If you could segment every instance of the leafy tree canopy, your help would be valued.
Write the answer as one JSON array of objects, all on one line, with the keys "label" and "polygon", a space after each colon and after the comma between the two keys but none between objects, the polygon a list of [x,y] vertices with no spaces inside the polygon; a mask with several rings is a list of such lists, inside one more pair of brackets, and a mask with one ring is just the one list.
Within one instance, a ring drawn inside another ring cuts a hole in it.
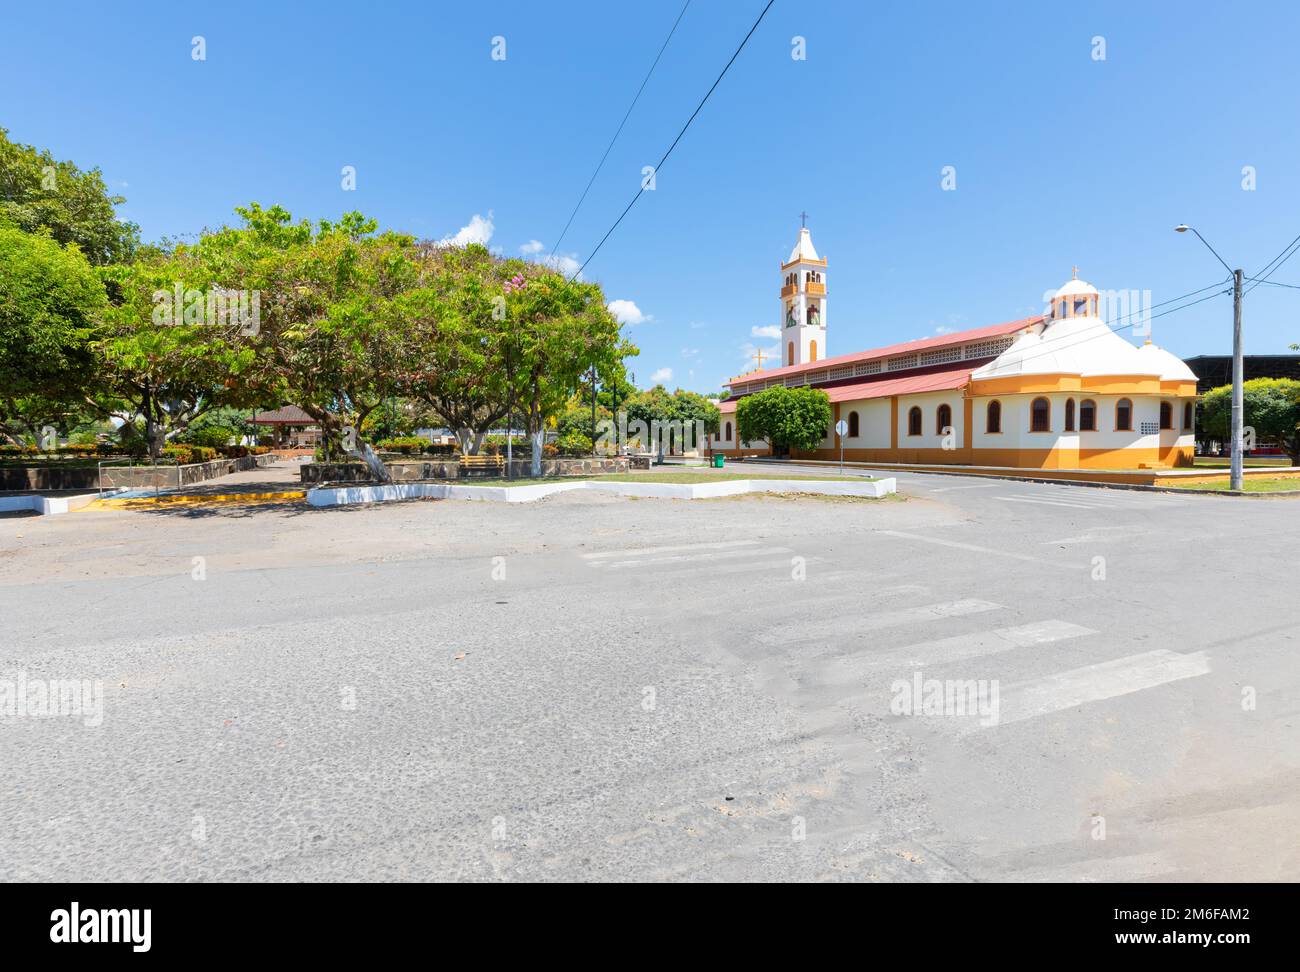
[{"label": "leafy tree canopy", "polygon": [[[1257,438],[1276,440],[1288,453],[1294,463],[1300,464],[1300,381],[1286,378],[1257,378],[1243,383],[1243,424],[1254,429]],[[1230,439],[1232,385],[1225,385],[1209,390],[1201,400],[1198,425],[1203,432],[1224,440]]]},{"label": "leafy tree canopy", "polygon": [[832,412],[828,396],[824,391],[812,388],[790,388],[779,386],[742,398],[737,404],[736,415],[739,439],[743,442],[765,439],[776,449],[813,449],[824,439],[830,427]]}]

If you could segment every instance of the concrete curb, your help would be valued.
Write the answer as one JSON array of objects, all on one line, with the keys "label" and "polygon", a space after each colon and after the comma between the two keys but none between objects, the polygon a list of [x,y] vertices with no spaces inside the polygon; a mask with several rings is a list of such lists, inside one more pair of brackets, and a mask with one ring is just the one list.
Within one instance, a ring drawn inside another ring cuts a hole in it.
[{"label": "concrete curb", "polygon": [[49,497],[36,494],[30,494],[7,496],[0,496],[0,512],[31,510],[43,515],[53,515],[62,514],[85,507],[97,499],[98,494],[93,492],[67,497]]},{"label": "concrete curb", "polygon": [[580,481],[514,486],[472,486],[432,483],[414,483],[367,486],[315,487],[307,493],[308,505],[323,507],[418,499],[454,499],[510,503],[533,502],[554,494],[579,490],[610,492],[624,496],[673,499],[707,499],[751,493],[780,493],[795,492],[825,495],[879,498],[896,492],[896,479],[890,478],[866,482],[803,480],[740,480],[695,484]]}]

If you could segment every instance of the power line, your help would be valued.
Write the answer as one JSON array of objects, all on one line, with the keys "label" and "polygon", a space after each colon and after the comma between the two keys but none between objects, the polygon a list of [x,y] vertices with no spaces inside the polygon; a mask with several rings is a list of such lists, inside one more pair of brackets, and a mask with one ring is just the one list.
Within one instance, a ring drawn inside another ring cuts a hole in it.
[{"label": "power line", "polygon": [[553,248],[549,257],[553,259],[561,243],[589,192],[640,97],[692,0],[687,0],[664,41],[606,149],[590,178]]},{"label": "power line", "polygon": [[1297,236],[1272,261],[1254,275],[1251,279],[1255,281],[1244,293],[1248,293],[1262,283],[1267,282],[1267,278],[1291,258],[1300,247],[1300,236]]},{"label": "power line", "polygon": [[[654,168],[656,174],[660,170],[698,114],[727,73],[765,17],[776,0],[768,0],[766,5],[732,56],[660,160]],[[645,190],[640,188],[588,257],[569,280],[576,279],[599,251],[610,236],[623,220]]]},{"label": "power line", "polygon": [[1252,280],[1253,280],[1258,284],[1262,283],[1267,285],[1292,289],[1300,289],[1300,285],[1282,283],[1261,278],[1246,278]]}]

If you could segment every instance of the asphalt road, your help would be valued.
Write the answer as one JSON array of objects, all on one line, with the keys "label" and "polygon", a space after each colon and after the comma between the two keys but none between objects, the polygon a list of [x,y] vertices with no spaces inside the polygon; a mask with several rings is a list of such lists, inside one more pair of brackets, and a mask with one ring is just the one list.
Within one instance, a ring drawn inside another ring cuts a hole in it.
[{"label": "asphalt road", "polygon": [[[1169,880],[1294,880],[1300,877],[1299,604],[1294,583],[1300,504],[900,474],[901,501],[767,497],[685,502],[570,494],[519,507],[444,501],[318,511],[298,505],[0,519],[0,678],[102,682],[103,719],[0,715],[0,878],[7,880]],[[971,681],[984,708],[971,715],[949,700],[927,710],[928,689]]]}]

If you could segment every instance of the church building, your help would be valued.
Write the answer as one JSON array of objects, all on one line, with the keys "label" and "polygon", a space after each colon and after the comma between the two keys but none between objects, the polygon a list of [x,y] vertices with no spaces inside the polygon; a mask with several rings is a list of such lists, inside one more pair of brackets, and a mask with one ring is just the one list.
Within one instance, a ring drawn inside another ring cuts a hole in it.
[{"label": "church building", "polygon": [[[830,399],[833,417],[824,439],[815,449],[792,453],[792,458],[838,460],[855,461],[1052,469],[1159,469],[1192,465],[1197,378],[1182,360],[1150,343],[1135,347],[1104,323],[1098,290],[1076,276],[1057,290],[1043,315],[837,356],[828,356],[827,320],[828,260],[818,255],[805,226],[788,260],[781,264],[782,365],[732,378],[721,408],[720,434],[711,438],[710,449],[732,457],[769,455],[767,443],[738,441],[735,410],[743,397],[777,385],[822,388]],[[847,427],[842,440],[833,427],[842,419]]]}]

